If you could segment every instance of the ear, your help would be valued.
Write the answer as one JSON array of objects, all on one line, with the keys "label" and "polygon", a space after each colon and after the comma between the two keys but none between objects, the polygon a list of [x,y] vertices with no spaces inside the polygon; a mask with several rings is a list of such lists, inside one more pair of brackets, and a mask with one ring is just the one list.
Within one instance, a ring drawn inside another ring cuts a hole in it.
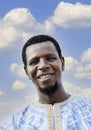
[{"label": "ear", "polygon": [[63,56],[61,59],[62,67],[62,71],[64,71],[65,67],[65,60]]},{"label": "ear", "polygon": [[24,66],[24,68],[25,72],[29,79],[31,79],[26,66]]},{"label": "ear", "polygon": [[25,73],[28,75],[27,68],[24,66]]}]

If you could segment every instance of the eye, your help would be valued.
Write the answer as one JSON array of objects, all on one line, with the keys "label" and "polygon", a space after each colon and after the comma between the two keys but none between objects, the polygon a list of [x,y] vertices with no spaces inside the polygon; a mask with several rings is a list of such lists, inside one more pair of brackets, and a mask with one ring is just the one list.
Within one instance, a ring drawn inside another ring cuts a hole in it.
[{"label": "eye", "polygon": [[29,63],[29,65],[33,66],[34,65],[38,64],[39,60],[40,59],[35,58],[37,59],[32,59]]},{"label": "eye", "polygon": [[56,59],[56,57],[47,57],[47,60],[51,62],[55,61]]}]

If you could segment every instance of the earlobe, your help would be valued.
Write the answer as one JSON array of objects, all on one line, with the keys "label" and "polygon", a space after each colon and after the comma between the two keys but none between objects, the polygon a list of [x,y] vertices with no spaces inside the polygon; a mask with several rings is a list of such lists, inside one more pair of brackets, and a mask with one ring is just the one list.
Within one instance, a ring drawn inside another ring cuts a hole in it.
[{"label": "earlobe", "polygon": [[62,71],[64,71],[65,67],[65,60],[63,56],[61,59],[62,67]]}]

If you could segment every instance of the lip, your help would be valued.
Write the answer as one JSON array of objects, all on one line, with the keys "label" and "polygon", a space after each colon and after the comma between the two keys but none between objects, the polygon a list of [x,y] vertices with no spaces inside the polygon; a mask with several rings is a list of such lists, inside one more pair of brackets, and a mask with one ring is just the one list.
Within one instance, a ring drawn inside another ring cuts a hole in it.
[{"label": "lip", "polygon": [[46,74],[42,74],[37,77],[39,81],[40,80],[42,82],[49,81],[52,77],[54,74],[53,73],[49,74],[50,73]]},{"label": "lip", "polygon": [[41,74],[36,77],[40,79],[42,79],[40,78],[45,76],[46,77],[54,75],[54,73],[43,73],[45,74]]}]

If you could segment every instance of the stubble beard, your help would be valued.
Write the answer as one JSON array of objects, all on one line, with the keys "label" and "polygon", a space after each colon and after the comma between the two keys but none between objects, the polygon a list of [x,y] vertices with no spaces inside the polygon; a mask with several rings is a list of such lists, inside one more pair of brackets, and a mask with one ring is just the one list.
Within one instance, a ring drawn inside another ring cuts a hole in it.
[{"label": "stubble beard", "polygon": [[39,91],[44,94],[48,96],[50,96],[54,94],[57,90],[59,87],[58,83],[56,81],[55,85],[49,86],[45,88],[41,88],[39,85]]}]

